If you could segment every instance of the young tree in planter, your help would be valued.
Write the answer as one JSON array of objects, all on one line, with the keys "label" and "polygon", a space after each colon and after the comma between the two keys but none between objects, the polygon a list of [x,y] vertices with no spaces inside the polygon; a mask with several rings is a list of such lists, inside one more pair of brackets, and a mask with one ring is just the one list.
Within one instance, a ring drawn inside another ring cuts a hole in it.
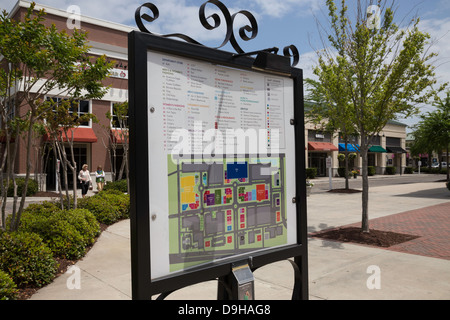
[{"label": "young tree in planter", "polygon": [[[11,230],[17,230],[24,205],[31,169],[32,136],[33,126],[39,115],[38,110],[45,102],[45,97],[48,93],[56,91],[58,95],[77,99],[84,99],[101,98],[106,92],[101,82],[107,75],[111,66],[104,57],[93,59],[88,56],[87,33],[75,29],[70,35],[64,31],[58,31],[54,25],[47,27],[43,24],[45,11],[33,11],[36,4],[32,3],[26,13],[23,21],[16,21],[10,18],[5,11],[0,15],[0,54],[3,58],[1,62],[2,66],[0,73],[0,109],[11,108],[13,100],[15,118],[26,123],[24,142],[27,150],[25,183],[17,212],[15,204],[12,214]],[[3,155],[10,159],[7,163],[14,163],[15,152],[10,148],[11,144],[7,142],[6,149]],[[17,127],[9,126],[6,135],[7,139],[17,132]],[[13,170],[8,166],[7,171],[14,180]],[[8,114],[3,110],[0,114]]]},{"label": "young tree in planter", "polygon": [[[73,208],[77,209],[77,184],[78,170],[73,148],[74,138],[74,130],[82,124],[90,121],[97,122],[96,117],[92,114],[79,114],[74,110],[78,110],[79,101],[63,99],[54,100],[50,99],[40,107],[40,117],[45,124],[45,128],[50,139],[56,158],[61,160],[64,177],[66,197],[67,204],[65,208],[70,209],[70,205],[68,173],[68,168],[72,173],[73,195]],[[63,203],[61,183],[59,183],[60,188],[59,192],[60,194],[61,208],[64,208]],[[67,143],[69,146],[70,154],[68,155],[65,147]],[[62,181],[58,175],[58,181]]]},{"label": "young tree in planter", "polygon": [[[314,72],[325,91],[326,98],[333,102],[339,92],[340,100],[349,101],[352,112],[348,113],[360,136],[360,153],[362,157],[362,175],[363,181],[362,204],[362,231],[369,232],[368,213],[369,186],[368,179],[368,151],[373,139],[385,126],[389,120],[396,119],[399,114],[409,116],[417,111],[417,105],[427,101],[437,93],[430,87],[436,83],[434,68],[429,62],[436,54],[427,52],[430,35],[418,30],[419,19],[413,19],[410,26],[400,29],[394,21],[394,10],[386,5],[386,1],[378,1],[382,13],[380,26],[376,24],[378,16],[370,16],[366,13],[367,8],[363,8],[360,1],[356,2],[357,10],[356,21],[352,22],[347,10],[346,1],[342,0],[342,5],[339,12],[333,0],[327,0],[328,13],[331,20],[331,33],[326,35],[331,47],[318,52],[318,64],[315,68]],[[340,106],[339,100],[334,104]]]}]

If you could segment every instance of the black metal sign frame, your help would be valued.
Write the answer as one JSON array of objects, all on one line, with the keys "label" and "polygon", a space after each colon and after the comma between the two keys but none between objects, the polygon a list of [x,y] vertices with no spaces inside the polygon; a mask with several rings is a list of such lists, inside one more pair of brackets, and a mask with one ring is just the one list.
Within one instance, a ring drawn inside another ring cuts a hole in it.
[{"label": "black metal sign frame", "polygon": [[[256,59],[246,55],[238,55],[228,52],[137,31],[129,33],[129,84],[130,172],[131,224],[132,298],[148,300],[154,295],[161,293],[163,297],[176,290],[194,284],[215,279],[219,279],[218,299],[234,297],[225,293],[231,291],[227,287],[234,263],[242,261],[242,256],[214,262],[177,273],[174,275],[152,280],[150,254],[150,210],[149,199],[148,116],[149,112],[147,89],[148,91],[147,56],[149,50],[198,60],[245,70],[253,70]],[[247,259],[252,270],[274,262],[290,258],[295,271],[295,282],[292,299],[308,299],[307,227],[306,210],[306,191],[305,176],[303,78],[301,69],[291,67],[277,70],[277,64],[271,64],[272,58],[281,57],[265,52],[262,56],[263,68],[270,68],[270,72],[293,79],[294,89],[294,119],[291,119],[291,125],[295,126],[295,197],[291,200],[296,203],[297,233],[296,244],[273,248],[251,254]]]}]

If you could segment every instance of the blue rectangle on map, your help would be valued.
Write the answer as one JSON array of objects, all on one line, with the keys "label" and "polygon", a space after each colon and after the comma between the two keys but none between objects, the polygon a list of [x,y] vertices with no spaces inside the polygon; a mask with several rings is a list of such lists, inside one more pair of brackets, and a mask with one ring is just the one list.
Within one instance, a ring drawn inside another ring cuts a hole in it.
[{"label": "blue rectangle on map", "polygon": [[232,179],[247,178],[248,176],[248,169],[247,162],[243,163],[228,163],[227,166],[227,179]]}]

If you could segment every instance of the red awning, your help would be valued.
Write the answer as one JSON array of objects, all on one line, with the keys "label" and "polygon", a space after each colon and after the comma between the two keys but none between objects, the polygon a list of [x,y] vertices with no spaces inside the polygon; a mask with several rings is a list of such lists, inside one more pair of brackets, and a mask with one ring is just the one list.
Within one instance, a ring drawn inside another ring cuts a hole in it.
[{"label": "red awning", "polygon": [[112,129],[111,132],[112,137],[116,143],[121,144],[123,144],[126,140],[128,143],[128,132],[120,129]]},{"label": "red awning", "polygon": [[339,149],[331,143],[325,142],[308,142],[308,150],[313,151],[338,151]]},{"label": "red awning", "polygon": [[[76,142],[93,143],[97,142],[97,138],[92,128],[74,128],[69,130],[68,135],[68,136],[70,140],[73,132],[73,141]],[[63,132],[62,137],[64,142],[68,142],[67,141],[65,134]],[[50,138],[47,133],[44,137],[45,140],[49,140]]]}]

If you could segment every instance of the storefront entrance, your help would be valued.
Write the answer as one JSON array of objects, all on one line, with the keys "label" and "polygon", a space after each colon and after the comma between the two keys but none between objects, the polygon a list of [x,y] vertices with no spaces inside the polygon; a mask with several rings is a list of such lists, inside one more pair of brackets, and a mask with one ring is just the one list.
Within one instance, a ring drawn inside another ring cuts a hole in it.
[{"label": "storefront entrance", "polygon": [[[45,161],[46,159],[45,170],[47,175],[46,179],[47,186],[47,190],[56,190],[56,183],[57,161],[54,155],[54,151],[49,148],[46,148]],[[75,161],[77,165],[77,171],[80,171],[83,164],[87,163],[87,146],[74,146],[74,155]],[[68,181],[69,189],[72,189],[73,185],[73,175],[72,171],[68,167]],[[61,174],[61,178],[63,190],[65,185],[64,181],[64,177],[61,165],[60,164],[59,169]],[[71,157],[70,148],[66,146],[66,153],[69,158]],[[92,168],[89,168],[89,171],[92,171]]]},{"label": "storefront entrance", "polygon": [[327,153],[312,152],[308,152],[308,167],[311,168],[317,168],[317,176],[323,177],[326,176],[326,159],[328,155]]}]

